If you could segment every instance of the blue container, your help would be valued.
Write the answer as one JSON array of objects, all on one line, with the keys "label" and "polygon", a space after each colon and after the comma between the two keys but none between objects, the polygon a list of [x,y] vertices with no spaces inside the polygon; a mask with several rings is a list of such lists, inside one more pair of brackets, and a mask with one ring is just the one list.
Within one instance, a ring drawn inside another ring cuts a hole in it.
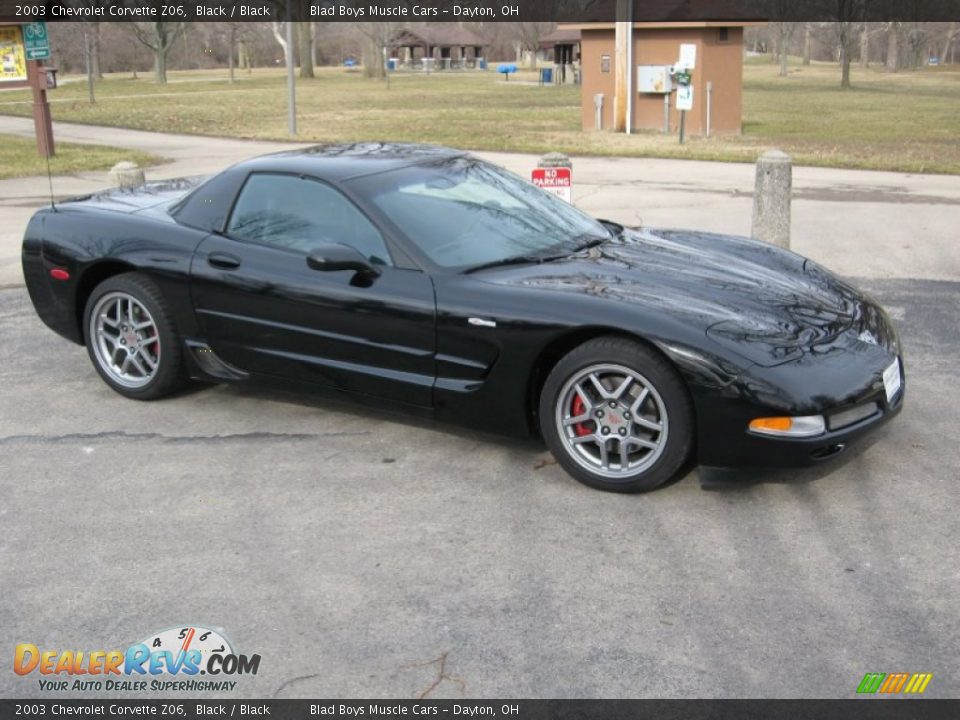
[{"label": "blue container", "polygon": [[553,68],[541,68],[541,84],[552,84],[553,80]]},{"label": "blue container", "polygon": [[480,70],[486,70],[487,68],[487,62],[485,58],[481,58],[479,61],[479,66]]},{"label": "blue container", "polygon": [[388,71],[397,71],[398,58],[388,58]]}]

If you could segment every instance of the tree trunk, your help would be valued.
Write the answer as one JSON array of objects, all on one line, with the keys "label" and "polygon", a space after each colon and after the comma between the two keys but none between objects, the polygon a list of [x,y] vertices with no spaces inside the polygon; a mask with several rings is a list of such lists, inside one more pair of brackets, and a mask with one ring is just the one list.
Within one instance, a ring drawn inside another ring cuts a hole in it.
[{"label": "tree trunk", "polygon": [[951,50],[953,43],[954,36],[956,32],[957,24],[956,22],[950,22],[948,27],[947,34],[943,50],[939,58],[941,63],[944,64],[948,62],[947,58],[951,54]]},{"label": "tree trunk", "polygon": [[92,27],[91,37],[92,47],[91,63],[92,63],[93,74],[96,79],[103,79],[101,67],[100,22],[90,23]]},{"label": "tree trunk", "polygon": [[311,33],[310,29],[311,23],[307,22],[298,22],[296,26],[298,33],[298,47],[301,78],[311,78],[315,77],[311,49]]},{"label": "tree trunk", "polygon": [[84,39],[85,63],[87,76],[89,101],[90,104],[95,104],[94,77],[93,57],[92,38],[91,40],[92,31],[84,29],[83,33]]},{"label": "tree trunk", "polygon": [[851,85],[850,71],[851,67],[850,49],[851,41],[849,24],[841,23],[839,39],[840,47],[841,81],[841,89],[849,89]]},{"label": "tree trunk", "polygon": [[383,79],[385,72],[381,47],[375,38],[368,37],[364,44],[363,55],[362,59],[364,71],[364,76],[373,79]]},{"label": "tree trunk", "polygon": [[167,84],[166,67],[166,60],[167,48],[157,48],[155,51],[155,79],[158,84]]},{"label": "tree trunk", "polygon": [[317,52],[318,48],[315,36],[315,24],[311,22],[309,23],[310,33],[310,46],[311,60],[314,67],[318,66],[318,54]]},{"label": "tree trunk", "polygon": [[804,23],[804,37],[803,60],[802,62],[804,66],[808,66],[811,64],[812,36],[811,23]]},{"label": "tree trunk", "polygon": [[866,27],[861,31],[860,44],[860,59],[859,57],[860,66],[864,68],[869,67],[869,58],[870,40],[869,33]]},{"label": "tree trunk", "polygon": [[885,65],[886,69],[891,72],[896,72],[899,68],[899,23],[891,22],[888,32],[887,55]]},{"label": "tree trunk", "polygon": [[235,79],[234,64],[234,54],[236,43],[235,35],[236,31],[235,26],[231,23],[228,36],[228,61],[229,83],[233,84]]}]

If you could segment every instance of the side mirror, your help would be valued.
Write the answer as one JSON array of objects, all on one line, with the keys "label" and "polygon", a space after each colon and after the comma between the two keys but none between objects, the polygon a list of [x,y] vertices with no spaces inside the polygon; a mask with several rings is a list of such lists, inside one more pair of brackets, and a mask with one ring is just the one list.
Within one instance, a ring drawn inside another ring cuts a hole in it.
[{"label": "side mirror", "polygon": [[380,271],[354,248],[346,245],[330,243],[318,246],[311,251],[307,257],[307,266],[314,270],[327,272],[346,271],[353,271],[364,275],[376,277],[380,275]]}]

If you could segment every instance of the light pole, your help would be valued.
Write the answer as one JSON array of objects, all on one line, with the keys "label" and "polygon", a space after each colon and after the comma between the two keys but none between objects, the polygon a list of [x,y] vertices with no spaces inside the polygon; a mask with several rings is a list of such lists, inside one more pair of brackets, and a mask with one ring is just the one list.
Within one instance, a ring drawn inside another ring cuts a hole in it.
[{"label": "light pole", "polygon": [[291,0],[287,0],[286,45],[287,82],[288,98],[288,131],[290,136],[294,137],[297,135],[296,118],[296,103],[293,48],[292,17]]}]

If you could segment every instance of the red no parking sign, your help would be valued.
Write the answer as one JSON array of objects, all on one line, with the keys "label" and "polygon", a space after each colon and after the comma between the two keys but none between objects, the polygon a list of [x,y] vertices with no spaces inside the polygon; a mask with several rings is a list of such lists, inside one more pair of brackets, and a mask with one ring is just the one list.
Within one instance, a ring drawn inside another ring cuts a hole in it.
[{"label": "red no parking sign", "polygon": [[532,171],[532,180],[533,184],[559,197],[569,203],[572,202],[572,172],[570,168],[560,168],[537,168]]}]

